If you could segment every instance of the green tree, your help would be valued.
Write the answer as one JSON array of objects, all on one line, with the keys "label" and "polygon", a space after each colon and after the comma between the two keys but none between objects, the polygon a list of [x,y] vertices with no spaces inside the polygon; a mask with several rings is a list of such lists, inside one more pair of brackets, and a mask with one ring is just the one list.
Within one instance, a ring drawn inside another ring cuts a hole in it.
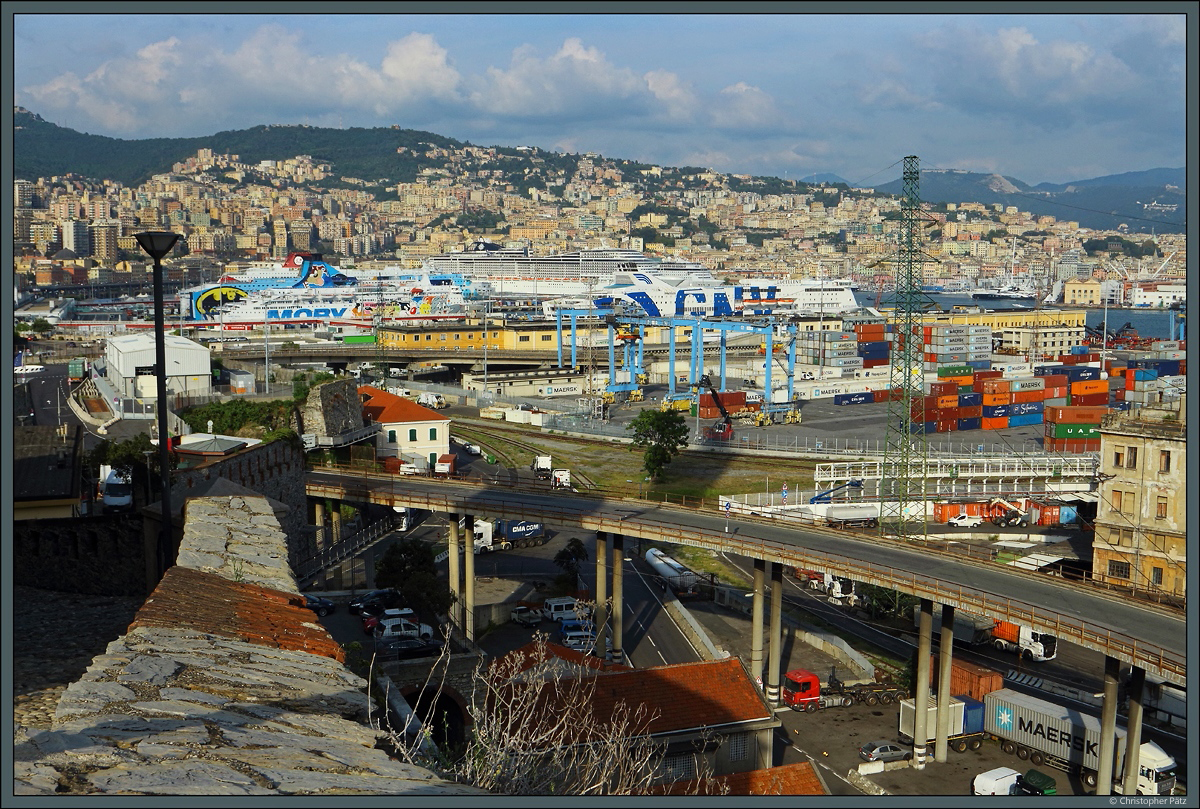
[{"label": "green tree", "polygon": [[391,545],[376,563],[376,584],[380,587],[394,587],[402,593],[410,607],[424,618],[446,614],[454,600],[445,583],[439,580],[432,548],[429,544],[410,537],[405,537]]},{"label": "green tree", "polygon": [[634,445],[644,448],[644,469],[653,480],[659,480],[667,465],[688,445],[688,430],[684,416],[678,411],[643,410],[626,428],[634,433],[633,440]]},{"label": "green tree", "polygon": [[577,538],[571,538],[566,544],[555,556],[553,560],[555,565],[561,568],[573,584],[578,580],[580,565],[588,560],[589,556],[586,548],[581,540]]},{"label": "green tree", "polygon": [[31,328],[32,330],[40,335],[44,335],[49,332],[53,331],[53,327],[46,319],[38,318],[32,323]]}]

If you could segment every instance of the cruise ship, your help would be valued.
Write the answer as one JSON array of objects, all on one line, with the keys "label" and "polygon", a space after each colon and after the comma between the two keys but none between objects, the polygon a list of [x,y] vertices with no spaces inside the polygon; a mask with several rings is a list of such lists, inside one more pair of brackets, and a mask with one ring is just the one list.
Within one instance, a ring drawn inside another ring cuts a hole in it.
[{"label": "cruise ship", "polygon": [[265,268],[253,277],[225,276],[220,284],[193,288],[180,293],[180,309],[190,311],[190,321],[233,327],[279,323],[297,323],[335,322],[349,325],[372,326],[376,321],[388,323],[466,318],[466,300],[462,287],[453,278],[410,272],[392,277],[377,278],[365,283],[339,272],[318,254],[296,253],[280,266],[294,270],[295,275],[288,277],[270,274],[273,268]]},{"label": "cruise ship", "polygon": [[489,282],[495,295],[536,296],[556,296],[589,294],[614,282],[614,275],[619,269],[632,265],[640,271],[673,280],[691,279],[702,283],[717,282],[708,269],[694,262],[668,262],[630,249],[608,248],[581,250],[544,256],[530,255],[528,248],[506,248],[480,238],[468,250],[429,257],[424,264],[427,271],[457,274],[474,283]]}]

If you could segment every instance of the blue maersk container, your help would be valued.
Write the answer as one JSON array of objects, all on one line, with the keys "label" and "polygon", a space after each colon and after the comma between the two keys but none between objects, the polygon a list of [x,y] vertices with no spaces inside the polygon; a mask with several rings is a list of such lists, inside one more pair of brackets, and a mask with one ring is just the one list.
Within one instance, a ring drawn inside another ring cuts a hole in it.
[{"label": "blue maersk container", "polygon": [[990,359],[986,360],[967,360],[964,364],[978,370],[989,370],[992,364]]},{"label": "blue maersk container", "polygon": [[982,408],[982,417],[987,418],[1001,418],[1010,416],[1010,411],[1011,405],[995,405],[991,406],[985,405]]}]

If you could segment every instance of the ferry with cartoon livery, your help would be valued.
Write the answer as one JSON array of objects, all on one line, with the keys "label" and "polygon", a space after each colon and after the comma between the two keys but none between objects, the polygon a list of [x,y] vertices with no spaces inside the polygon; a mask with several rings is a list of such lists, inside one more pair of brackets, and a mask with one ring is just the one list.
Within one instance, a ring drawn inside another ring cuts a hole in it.
[{"label": "ferry with cartoon livery", "polygon": [[192,322],[219,323],[228,326],[286,323],[336,322],[368,326],[377,322],[390,323],[411,321],[464,319],[467,314],[462,286],[451,277],[408,272],[373,279],[366,283],[340,272],[318,254],[297,252],[290,255],[280,267],[292,269],[295,275],[281,276],[267,272],[244,277],[224,275],[220,283],[181,291],[181,307],[189,312]]}]

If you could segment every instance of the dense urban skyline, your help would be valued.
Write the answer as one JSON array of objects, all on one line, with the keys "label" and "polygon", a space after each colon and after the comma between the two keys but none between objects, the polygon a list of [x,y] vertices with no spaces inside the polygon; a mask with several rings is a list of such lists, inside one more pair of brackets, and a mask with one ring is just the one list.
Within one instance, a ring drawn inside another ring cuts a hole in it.
[{"label": "dense urban skyline", "polygon": [[[1160,4],[1149,8],[1181,13],[1113,15],[436,15],[108,15],[19,13],[14,16],[14,101],[65,127],[119,138],[196,136],[268,123],[424,129],[478,144],[530,145],[653,162],[798,178],[832,172],[853,183],[881,184],[899,178],[901,156],[920,153],[923,167],[1003,173],[1036,185],[1186,163],[1186,5]],[[87,49],[60,46],[86,40]]]}]

